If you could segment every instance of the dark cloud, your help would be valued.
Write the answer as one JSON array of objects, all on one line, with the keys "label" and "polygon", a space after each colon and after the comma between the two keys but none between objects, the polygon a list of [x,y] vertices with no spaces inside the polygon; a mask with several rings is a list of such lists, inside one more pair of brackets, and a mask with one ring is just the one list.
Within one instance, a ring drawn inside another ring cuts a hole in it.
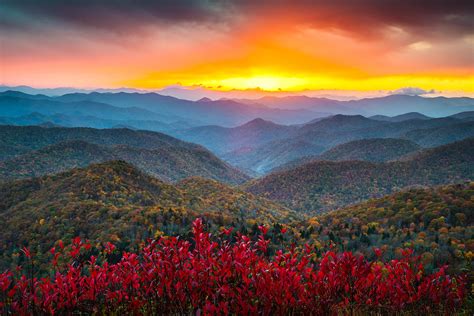
[{"label": "dark cloud", "polygon": [[265,12],[277,11],[281,14],[289,16],[293,15],[302,23],[306,23],[316,28],[335,29],[366,36],[377,35],[387,26],[398,27],[405,31],[412,33],[419,32],[425,35],[442,36],[472,34],[474,29],[474,2],[470,0],[359,0],[331,0],[289,1],[276,1],[271,4],[261,4],[257,1],[236,2],[248,13],[257,12],[263,17]]},{"label": "dark cloud", "polygon": [[36,27],[41,22],[51,25],[63,24],[74,27],[92,28],[98,30],[119,31],[133,27],[138,27],[150,25],[159,25],[163,23],[195,22],[199,23],[206,22],[215,22],[221,19],[220,12],[227,2],[223,1],[172,0],[164,1],[140,0],[115,0],[111,1],[75,0],[45,0],[41,1],[35,0],[5,0],[0,3],[0,11],[3,11],[3,18],[0,14],[0,24],[11,29],[26,29],[30,26]]},{"label": "dark cloud", "polygon": [[472,0],[413,0],[409,1],[397,0],[316,0],[309,1],[285,0],[266,1],[244,0],[226,1],[169,0],[165,1],[137,0],[105,0],[101,1],[79,0],[3,0],[0,5],[3,11],[3,26],[12,29],[27,28],[29,24],[34,25],[33,21],[41,22],[62,23],[76,27],[92,28],[110,31],[123,30],[132,27],[138,27],[152,24],[189,22],[193,23],[224,23],[232,21],[234,17],[243,17],[239,21],[250,22],[246,17],[264,20],[275,14],[292,19],[297,23],[302,23],[318,28],[336,29],[362,36],[378,35],[384,26],[395,26],[414,34],[419,33],[425,35],[444,36],[472,34],[474,27],[474,5]]}]

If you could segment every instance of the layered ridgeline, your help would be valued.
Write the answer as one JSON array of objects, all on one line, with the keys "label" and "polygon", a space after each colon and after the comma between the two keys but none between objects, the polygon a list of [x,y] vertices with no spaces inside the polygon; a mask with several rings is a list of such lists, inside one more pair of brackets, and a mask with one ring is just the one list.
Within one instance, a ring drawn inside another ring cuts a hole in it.
[{"label": "layered ridgeline", "polygon": [[271,172],[275,172],[292,169],[306,163],[319,160],[326,161],[351,161],[353,160],[375,162],[385,162],[402,158],[412,153],[414,153],[422,149],[422,147],[411,141],[403,139],[381,138],[375,138],[373,139],[367,139],[352,141],[338,145],[326,151],[319,155],[307,156],[295,159],[287,163],[282,164],[270,171]]},{"label": "layered ridgeline", "polygon": [[119,159],[124,160],[161,179],[168,181],[176,181],[191,176],[200,176],[234,184],[241,183],[249,178],[246,175],[219,159],[210,152],[201,146],[181,141],[167,135],[155,132],[141,131],[135,131],[127,129],[106,129],[102,130],[87,128],[56,128],[0,126],[0,180],[4,181],[14,179],[39,176],[64,171],[76,167],[83,167],[93,163]]},{"label": "layered ridgeline", "polygon": [[[474,122],[472,118],[473,98],[429,98],[398,96],[352,101],[339,101],[302,97],[274,98],[270,97],[259,100],[216,100],[204,99],[197,101],[182,100],[153,93],[75,93],[54,97],[27,94],[14,91],[0,92],[0,124],[25,125],[108,128],[126,127],[132,129],[144,129],[163,132],[205,146],[227,162],[251,173],[264,174],[276,167],[302,157],[312,155],[319,155],[333,147],[350,141],[371,138],[400,138],[410,140],[424,147],[432,147],[474,136]],[[435,115],[452,115],[444,118],[431,118]],[[371,118],[364,117],[359,114],[367,115],[380,114]],[[409,110],[421,113],[404,113]],[[347,115],[333,115],[340,112]],[[296,124],[290,126],[280,124]]]},{"label": "layered ridgeline", "polygon": [[428,269],[438,267],[444,264],[449,264],[451,269],[459,271],[468,271],[471,267],[474,254],[474,241],[472,237],[474,230],[474,182],[462,184],[420,189],[411,189],[324,214],[307,220],[293,229],[299,232],[303,240],[312,243],[316,243],[318,247],[334,245],[336,249],[361,252],[368,256],[374,256],[373,251],[374,247],[381,248],[385,260],[399,257],[402,249],[407,247],[413,249],[416,255],[421,255],[423,261]]},{"label": "layered ridgeline", "polygon": [[245,232],[256,223],[269,225],[274,222],[286,223],[300,218],[297,214],[275,203],[214,181],[200,178],[191,178],[174,185],[163,182],[140,171],[128,163],[121,161],[113,161],[73,170],[55,175],[16,181],[0,185],[0,222],[4,223],[0,235],[0,251],[2,255],[2,269],[11,261],[11,255],[18,251],[19,247],[27,245],[35,252],[46,253],[57,240],[69,241],[76,236],[99,241],[115,241],[124,249],[137,246],[142,239],[159,236],[163,233],[171,235],[187,234],[191,222],[197,217],[204,217],[214,231],[223,226],[232,226],[236,229]]},{"label": "layered ridgeline", "polygon": [[66,127],[78,127],[111,128],[117,126],[127,126],[131,128],[144,129],[169,132],[175,129],[200,125],[204,123],[191,119],[185,119],[179,116],[163,112],[158,113],[143,107],[136,106],[130,103],[124,106],[116,106],[107,103],[96,101],[92,98],[83,98],[75,100],[70,100],[59,97],[51,97],[44,95],[34,95],[13,91],[0,92],[0,123],[14,125],[38,125],[50,123]]},{"label": "layered ridgeline", "polygon": [[12,118],[20,117],[34,113],[42,115],[51,115],[60,114],[74,116],[87,116],[113,120],[126,120],[132,117],[139,120],[162,120],[165,116],[159,114],[145,109],[131,106],[120,108],[106,103],[89,100],[82,100],[71,102],[62,102],[54,98],[43,95],[31,95],[13,91],[0,93],[0,116],[8,118]]},{"label": "layered ridgeline", "polygon": [[116,128],[125,127],[131,129],[137,129],[171,133],[177,129],[183,129],[193,127],[197,122],[191,121],[177,120],[166,123],[162,121],[147,119],[148,120],[132,119],[112,119],[100,118],[92,115],[64,114],[60,113],[48,115],[44,115],[37,112],[33,112],[29,114],[15,117],[0,117],[0,125],[6,125],[29,126],[35,125],[40,126],[73,127],[109,128]]},{"label": "layered ridgeline", "polygon": [[293,209],[311,213],[324,211],[355,203],[373,197],[381,196],[401,189],[408,186],[445,184],[454,182],[474,179],[474,137],[462,141],[422,151],[404,158],[403,161],[398,161],[382,163],[375,163],[363,161],[343,161],[339,162],[323,161],[312,161],[288,170],[276,172],[262,178],[251,181],[245,186],[248,191],[282,203]]},{"label": "layered ridgeline", "polygon": [[400,122],[408,120],[422,120],[431,119],[431,117],[422,114],[417,112],[410,112],[403,114],[394,116],[376,115],[369,117],[370,118],[376,120],[383,121],[396,122]]},{"label": "layered ridgeline", "polygon": [[468,119],[464,119],[469,122],[467,122],[424,129],[418,129],[412,130],[403,135],[404,137],[413,141],[424,147],[433,147],[461,140],[470,137],[474,137],[474,121]]},{"label": "layered ridgeline", "polygon": [[406,119],[403,117],[398,117],[406,113],[414,112],[418,112],[423,115],[434,117],[451,115],[463,111],[471,111],[474,104],[474,99],[467,97],[448,98],[444,97],[427,97],[404,95],[399,94],[381,97],[367,98],[357,100],[341,101],[324,98],[301,96],[292,96],[282,97],[266,96],[256,100],[238,100],[241,102],[247,102],[256,103],[270,107],[279,108],[306,109],[319,112],[332,113],[339,113],[348,115],[359,114],[369,116],[375,115],[394,116],[399,118],[394,119],[396,120]]},{"label": "layered ridgeline", "polygon": [[314,120],[310,123],[298,126],[287,126],[274,124],[260,120],[258,125],[256,120],[249,123],[252,127],[249,132],[243,134],[244,127],[239,127],[230,129],[214,127],[201,127],[191,129],[178,133],[178,137],[204,145],[218,154],[221,158],[242,169],[264,174],[277,167],[293,160],[307,156],[317,156],[334,147],[345,143],[357,140],[380,138],[394,138],[407,140],[423,147],[433,147],[464,139],[468,137],[474,137],[474,122],[466,118],[455,118],[451,117],[432,119],[413,119],[391,122],[371,119],[358,115],[353,116],[341,115],[337,115],[326,118]]},{"label": "layered ridgeline", "polygon": [[98,119],[119,120],[134,127],[142,128],[136,120],[160,123],[167,123],[186,122],[193,126],[215,124],[221,124],[227,126],[234,126],[259,117],[286,124],[302,123],[309,117],[318,117],[322,114],[308,110],[296,110],[274,109],[259,105],[244,104],[231,100],[216,100],[204,99],[197,101],[190,101],[162,95],[155,93],[100,93],[96,92],[88,93],[74,93],[53,97],[42,95],[34,95],[13,91],[0,92],[0,117],[14,118],[27,115],[34,112],[44,115],[50,115],[61,114],[69,116],[91,116]]},{"label": "layered ridgeline", "polygon": [[[11,87],[10,89],[22,91],[5,91],[9,88],[0,88],[0,95],[37,99],[46,99],[65,103],[80,102],[92,102],[103,103],[118,107],[137,107],[166,115],[172,115],[184,118],[194,118],[208,115],[202,118],[210,124],[235,125],[258,117],[286,124],[308,121],[308,116],[318,116],[339,113],[349,115],[359,114],[369,116],[377,115],[392,116],[398,116],[410,112],[418,112],[423,115],[433,117],[450,115],[464,111],[472,111],[474,107],[474,99],[466,97],[450,98],[443,97],[427,98],[418,96],[398,95],[347,101],[341,101],[324,98],[301,96],[290,96],[282,97],[266,96],[259,99],[248,100],[242,99],[230,99],[213,100],[206,98],[196,101],[185,100],[156,93],[104,92],[78,93],[71,93],[60,96],[52,97],[34,93],[51,93],[46,91],[16,88]],[[396,120],[405,119],[401,117]]]},{"label": "layered ridgeline", "polygon": [[299,128],[296,126],[287,126],[278,124],[259,118],[237,127],[229,128],[218,126],[206,126],[196,127],[176,132],[176,136],[191,142],[198,143],[208,148],[218,154],[224,154],[236,150],[244,151],[247,148],[257,147],[274,140],[286,138]]},{"label": "layered ridgeline", "polygon": [[339,161],[356,160],[379,162],[383,162],[397,159],[403,156],[421,149],[421,147],[415,143],[409,140],[388,138],[382,139],[377,138],[375,139],[368,139],[353,141],[336,146],[325,152],[318,157],[318,159],[323,160]]}]

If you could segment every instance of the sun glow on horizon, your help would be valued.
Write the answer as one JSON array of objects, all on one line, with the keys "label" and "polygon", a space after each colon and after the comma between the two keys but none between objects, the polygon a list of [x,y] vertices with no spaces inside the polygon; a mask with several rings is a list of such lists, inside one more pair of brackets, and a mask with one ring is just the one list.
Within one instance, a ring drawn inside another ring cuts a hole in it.
[{"label": "sun glow on horizon", "polygon": [[471,93],[474,92],[474,76],[467,75],[463,76],[443,75],[413,75],[381,76],[371,76],[358,78],[344,77],[333,77],[329,76],[305,74],[300,76],[289,76],[273,74],[265,74],[249,76],[237,76],[217,78],[209,74],[210,80],[207,75],[196,74],[195,76],[186,78],[177,82],[169,81],[162,78],[167,76],[162,76],[157,74],[153,74],[136,80],[129,80],[118,83],[118,86],[124,85],[136,88],[158,89],[177,84],[190,87],[197,86],[212,90],[220,91],[241,90],[257,90],[273,92],[280,91],[294,92],[312,90],[321,90],[325,89],[370,91],[381,90],[394,90],[408,86],[415,86],[426,90],[447,91],[463,91]]},{"label": "sun glow on horizon", "polygon": [[13,2],[0,10],[0,18],[6,19],[10,27],[0,28],[0,85],[41,85],[45,87],[69,86],[76,87],[160,89],[177,84],[190,87],[197,86],[217,91],[240,90],[282,91],[333,90],[375,91],[414,87],[445,92],[474,92],[474,45],[471,20],[466,8],[447,5],[440,12],[437,6],[414,6],[408,3],[386,3],[382,1],[355,5],[351,0],[344,5],[313,2],[254,2],[250,5],[225,1],[202,6],[184,8],[179,5],[156,6],[149,4],[148,10],[130,3],[127,11],[122,6],[104,5],[103,10],[98,10],[92,5],[81,5],[72,10],[70,5],[43,2],[26,6]]}]

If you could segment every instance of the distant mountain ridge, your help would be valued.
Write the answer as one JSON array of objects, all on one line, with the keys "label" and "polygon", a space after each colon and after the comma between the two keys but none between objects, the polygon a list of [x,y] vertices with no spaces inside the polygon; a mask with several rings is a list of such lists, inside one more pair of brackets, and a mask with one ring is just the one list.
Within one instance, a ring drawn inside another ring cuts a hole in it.
[{"label": "distant mountain ridge", "polygon": [[201,146],[185,142],[164,134],[145,131],[134,131],[127,129],[106,129],[102,130],[87,128],[56,128],[0,126],[0,148],[3,149],[0,156],[0,177],[7,179],[39,176],[44,174],[61,172],[74,167],[84,167],[91,163],[120,159],[130,162],[143,170],[164,180],[175,181],[191,176],[202,176],[233,184],[241,183],[249,178],[246,175],[217,158],[210,152]]},{"label": "distant mountain ridge", "polygon": [[[218,100],[202,99],[198,101],[192,101],[179,99],[154,93],[122,92],[113,93],[109,92],[73,93],[52,97],[44,95],[33,95],[12,91],[0,92],[0,105],[3,99],[8,97],[39,102],[60,102],[71,105],[100,103],[115,107],[145,110],[164,117],[172,117],[176,120],[184,119],[189,121],[198,118],[203,121],[202,125],[215,124],[229,127],[243,124],[243,123],[259,117],[281,124],[300,124],[316,118],[333,114],[364,115],[398,115],[415,111],[425,115],[436,117],[451,115],[461,111],[474,111],[474,98],[425,98],[417,96],[393,95],[377,98],[346,101],[340,101],[323,98],[313,98],[304,96],[286,97],[265,97],[255,100]],[[0,116],[8,116],[1,112],[5,111],[0,109]],[[170,122],[156,117],[158,121]],[[134,116],[128,119],[140,119]],[[15,102],[11,99],[6,102]],[[149,115],[148,120],[153,119]]]},{"label": "distant mountain ridge", "polygon": [[133,117],[143,120],[150,119],[160,120],[161,116],[159,114],[137,107],[132,107],[120,108],[104,103],[94,101],[82,100],[71,102],[62,102],[58,100],[52,100],[49,98],[41,98],[21,97],[5,95],[0,95],[0,112],[1,116],[14,117],[30,114],[36,112],[45,115],[63,114],[72,115],[93,116],[106,119],[120,119],[124,120]]},{"label": "distant mountain ridge", "polygon": [[465,140],[422,151],[411,156],[408,160],[383,163],[375,163],[359,161],[344,161],[340,162],[320,161],[312,161],[288,170],[272,173],[262,178],[250,181],[245,187],[248,191],[282,203],[293,209],[310,212],[321,212],[364,200],[369,198],[376,197],[394,192],[408,186],[445,184],[474,179],[474,137]]},{"label": "distant mountain ridge", "polygon": [[118,126],[126,127],[132,129],[137,129],[163,132],[173,134],[174,130],[184,129],[193,127],[196,122],[191,122],[177,121],[166,123],[161,121],[153,120],[116,119],[106,119],[88,115],[87,116],[80,114],[66,114],[58,113],[49,115],[45,115],[37,112],[32,112],[32,113],[25,115],[13,117],[0,117],[0,125],[9,125],[26,126],[52,124],[63,127],[79,127],[102,128],[115,128]]},{"label": "distant mountain ridge", "polygon": [[453,142],[462,140],[470,137],[474,137],[474,121],[460,122],[462,123],[452,124],[448,125],[422,129],[416,129],[406,132],[402,137],[413,141],[419,144],[424,147],[433,147]]},{"label": "distant mountain ridge", "polygon": [[[379,138],[398,138],[408,140],[424,147],[433,147],[474,136],[474,122],[449,117],[423,120],[409,120],[398,122],[390,122],[374,120],[358,115],[351,116],[343,115],[335,115],[294,128],[291,132],[282,131],[283,137],[258,145],[247,145],[245,151],[235,150],[218,156],[239,168],[252,170],[260,174],[264,174],[277,167],[293,160],[309,156],[315,156],[319,155],[335,146],[357,140]],[[202,143],[197,133],[192,141]]]},{"label": "distant mountain ridge", "polygon": [[335,161],[352,160],[361,160],[375,162],[383,162],[393,160],[410,153],[420,150],[422,147],[411,141],[402,139],[384,138],[375,138],[373,139],[366,139],[353,141],[344,144],[338,145],[323,153],[318,158],[322,160],[331,160]]},{"label": "distant mountain ridge", "polygon": [[407,113],[391,117],[383,115],[376,115],[369,117],[369,118],[381,121],[399,122],[409,120],[417,120],[415,119],[423,120],[430,119],[432,118],[417,112],[409,112],[411,113]]},{"label": "distant mountain ridge", "polygon": [[354,160],[374,162],[385,162],[398,159],[412,153],[419,151],[422,147],[411,141],[403,139],[383,138],[375,138],[371,139],[365,139],[352,141],[338,145],[326,151],[319,155],[313,156],[306,156],[289,162],[279,166],[270,171],[272,172],[290,169],[309,162],[317,160],[340,161],[350,161]]},{"label": "distant mountain ridge", "polygon": [[240,126],[232,128],[227,128],[219,126],[204,126],[187,129],[176,133],[176,136],[187,141],[198,143],[219,154],[224,154],[231,151],[237,150],[244,147],[255,146],[260,146],[273,140],[280,139],[289,135],[298,129],[293,126],[280,125],[260,118],[257,118]]},{"label": "distant mountain ridge", "polygon": [[119,107],[127,107],[132,106],[142,108],[159,114],[178,116],[187,119],[193,119],[198,118],[204,122],[210,124],[217,124],[227,126],[234,126],[259,117],[281,123],[291,123],[302,122],[309,116],[318,116],[318,114],[307,110],[272,109],[263,106],[253,106],[236,102],[232,100],[206,100],[205,102],[184,100],[162,95],[155,93],[97,93],[93,92],[88,94],[77,93],[64,95],[56,98],[59,100],[69,102],[88,101],[101,102]]},{"label": "distant mountain ridge", "polygon": [[246,103],[253,103],[260,104],[271,107],[297,109],[305,109],[325,113],[352,115],[359,114],[366,116],[378,115],[391,116],[396,116],[411,112],[418,112],[424,115],[435,117],[447,116],[464,111],[472,111],[474,106],[474,99],[467,97],[448,98],[444,97],[436,97],[430,98],[418,96],[400,95],[389,95],[384,97],[366,98],[357,100],[341,101],[324,98],[302,96],[272,97],[264,97],[254,100],[237,100]]},{"label": "distant mountain ridge", "polygon": [[462,112],[455,114],[451,115],[451,117],[461,119],[474,119],[474,111],[464,111],[466,112]]},{"label": "distant mountain ridge", "polygon": [[[213,100],[204,98],[198,101],[183,100],[154,93],[119,92],[115,93],[73,93],[54,97],[26,94],[16,91],[0,92],[0,124],[27,125],[40,125],[46,127],[62,126],[69,127],[116,128],[143,129],[163,132],[184,140],[200,144],[211,150],[222,159],[248,173],[260,175],[289,162],[307,156],[319,155],[333,147],[350,141],[373,138],[397,138],[410,140],[424,147],[436,146],[474,136],[474,120],[470,114],[474,108],[473,98],[428,98],[400,95],[349,101],[339,101],[301,96],[279,98],[275,97],[265,97],[253,102],[229,100]],[[430,111],[449,116],[441,118],[430,118],[426,116]],[[294,102],[285,109],[277,108],[285,103]],[[376,119],[364,117],[373,113],[377,114]],[[325,106],[332,107],[332,111],[322,111]],[[271,102],[271,107],[260,103]],[[338,111],[352,115],[332,113]],[[310,107],[315,101],[318,107]],[[393,109],[404,114],[393,113]],[[306,107],[298,107],[299,102]],[[385,115],[396,115],[389,118]]]}]

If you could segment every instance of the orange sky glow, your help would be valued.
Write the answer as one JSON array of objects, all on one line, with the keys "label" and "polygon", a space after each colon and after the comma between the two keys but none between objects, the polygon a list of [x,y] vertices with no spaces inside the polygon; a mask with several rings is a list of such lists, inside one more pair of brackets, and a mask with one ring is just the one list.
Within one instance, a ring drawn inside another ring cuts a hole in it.
[{"label": "orange sky glow", "polygon": [[[95,18],[110,19],[106,23],[94,25],[78,19],[76,15],[86,14],[79,10],[73,18],[67,17],[71,8],[61,6],[55,1],[33,10],[30,6],[18,6],[7,0],[0,9],[0,18],[6,26],[0,32],[0,85],[28,85],[38,87],[55,87],[62,86],[96,88],[132,87],[146,89],[157,89],[172,85],[199,86],[213,90],[233,90],[260,89],[270,91],[297,91],[327,89],[368,91],[398,89],[402,87],[418,87],[422,89],[470,94],[474,92],[474,33],[465,20],[455,21],[461,10],[450,12],[448,3],[445,16],[442,9],[425,12],[427,16],[424,22],[422,8],[411,8],[418,16],[410,20],[393,16],[375,16],[389,13],[371,8],[368,17],[360,16],[359,8],[331,7],[324,5],[294,5],[289,1],[280,6],[208,5],[195,13],[187,8],[174,8],[164,17],[157,14],[150,17],[148,11],[136,10],[128,13],[137,18],[119,19],[126,8],[100,7]],[[360,1],[367,6],[373,5],[373,1]],[[450,13],[454,23],[449,22]]]}]

